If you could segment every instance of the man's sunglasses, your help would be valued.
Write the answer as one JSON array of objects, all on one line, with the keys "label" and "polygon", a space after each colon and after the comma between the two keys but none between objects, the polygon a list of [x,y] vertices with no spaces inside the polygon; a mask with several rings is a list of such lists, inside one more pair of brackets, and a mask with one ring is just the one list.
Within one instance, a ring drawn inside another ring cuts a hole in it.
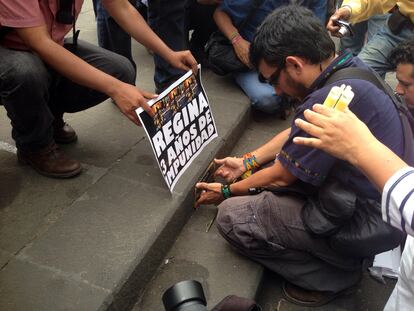
[{"label": "man's sunglasses", "polygon": [[261,83],[266,83],[273,87],[278,85],[281,72],[283,69],[283,67],[279,67],[281,68],[276,69],[274,73],[268,78],[266,78],[260,73],[259,72],[258,78]]}]

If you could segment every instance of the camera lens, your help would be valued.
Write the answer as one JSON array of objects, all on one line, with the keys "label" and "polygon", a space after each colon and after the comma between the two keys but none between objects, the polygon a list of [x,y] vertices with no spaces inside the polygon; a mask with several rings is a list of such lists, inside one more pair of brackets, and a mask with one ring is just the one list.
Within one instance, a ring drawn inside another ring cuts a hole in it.
[{"label": "camera lens", "polygon": [[166,311],[207,311],[206,305],[206,301],[202,287],[200,283],[194,280],[188,280],[177,283],[165,291],[162,298],[163,303]]},{"label": "camera lens", "polygon": [[342,37],[348,36],[349,34],[349,29],[348,31],[347,27],[343,26],[341,26],[339,30],[338,31],[338,32],[341,36]]}]

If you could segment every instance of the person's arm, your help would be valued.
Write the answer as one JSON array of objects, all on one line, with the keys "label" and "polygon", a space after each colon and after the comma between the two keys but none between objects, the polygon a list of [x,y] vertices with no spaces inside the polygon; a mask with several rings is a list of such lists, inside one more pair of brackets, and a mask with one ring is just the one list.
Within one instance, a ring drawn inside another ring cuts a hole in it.
[{"label": "person's arm", "polygon": [[291,129],[287,128],[281,132],[265,144],[258,148],[252,152],[251,153],[255,155],[258,162],[261,163],[267,163],[275,158],[275,157],[280,151],[285,143],[288,139],[290,134]]},{"label": "person's arm", "polygon": [[410,167],[393,152],[374,137],[365,124],[361,121],[349,110],[342,112],[317,104],[313,106],[314,111],[308,110],[304,114],[307,121],[299,119],[295,120],[296,125],[303,130],[313,136],[309,138],[299,137],[294,137],[294,143],[320,149],[338,158],[348,161],[362,171],[376,186],[382,192],[382,212],[383,220],[393,226],[414,236],[414,168]]},{"label": "person's arm", "polygon": [[102,0],[102,3],[108,12],[122,28],[136,40],[163,58],[175,67],[186,71],[192,69],[194,73],[197,73],[197,63],[190,51],[180,51],[176,52],[170,49],[152,30],[147,24],[146,22],[136,9],[126,0]]},{"label": "person's arm", "polygon": [[293,175],[277,160],[276,160],[273,165],[260,170],[253,174],[249,177],[238,182],[231,184],[230,187],[231,193],[234,195],[244,195],[248,194],[248,188],[258,188],[262,187],[273,186],[280,187],[287,186],[293,183],[297,178]]},{"label": "person's arm", "polygon": [[[274,160],[276,156],[280,151],[282,147],[287,140],[289,136],[290,132],[290,127],[278,134],[264,145],[253,151],[249,153],[256,158],[255,159],[259,165],[264,165]],[[245,166],[244,168],[243,158],[233,157],[227,157],[223,159],[215,159],[215,162],[220,166],[214,174],[223,178],[230,182],[236,179],[242,175],[246,170]]]},{"label": "person's arm", "polygon": [[397,171],[385,184],[382,196],[382,212],[383,220],[393,226],[413,236],[414,236],[414,167],[407,167]]},{"label": "person's arm", "polygon": [[[281,164],[277,159],[274,164],[270,167],[265,168],[238,182],[229,185],[231,196],[240,196],[249,194],[249,188],[256,188],[272,186],[278,186],[276,187],[286,186],[292,184],[297,178],[293,175],[285,168]],[[222,191],[222,183],[197,183],[196,188],[203,190],[198,201],[196,203],[196,207],[205,204],[220,204],[224,199]]]},{"label": "person's arm", "polygon": [[37,53],[42,60],[53,68],[59,73],[77,83],[106,94],[110,97],[112,97],[121,110],[129,119],[138,125],[138,119],[134,109],[141,107],[152,115],[152,111],[146,102],[146,98],[154,97],[148,93],[139,91],[135,86],[125,83],[93,67],[54,41],[50,36],[45,25],[33,27],[21,28],[15,29],[20,38],[22,39],[29,49]]},{"label": "person's arm", "polygon": [[218,7],[217,7],[213,15],[214,20],[220,30],[224,35],[232,44],[235,52],[237,56],[246,66],[251,67],[249,56],[250,43],[242,37],[233,23],[229,15]]},{"label": "person's arm", "polygon": [[303,130],[313,136],[309,138],[299,137],[294,138],[294,143],[320,149],[336,157],[347,161],[362,171],[376,186],[381,192],[388,179],[399,169],[409,166],[387,147],[380,142],[374,137],[365,124],[361,121],[348,109],[344,112],[325,107],[316,103],[313,108],[314,111],[306,110],[304,114],[307,122],[301,119],[296,119],[295,124]]},{"label": "person's arm", "polygon": [[385,14],[395,6],[396,2],[395,0],[377,0],[373,1],[369,0],[344,0],[341,6],[330,18],[327,25],[327,29],[331,32],[332,35],[337,36],[339,28],[334,22],[339,19],[351,22],[352,23],[357,23],[368,19],[372,16],[379,14]]}]

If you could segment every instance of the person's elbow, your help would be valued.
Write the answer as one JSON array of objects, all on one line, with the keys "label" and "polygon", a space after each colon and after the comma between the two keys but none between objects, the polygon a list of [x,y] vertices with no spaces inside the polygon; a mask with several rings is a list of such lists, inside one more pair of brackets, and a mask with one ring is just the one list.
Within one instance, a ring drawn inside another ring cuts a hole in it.
[{"label": "person's elbow", "polygon": [[213,19],[217,25],[220,25],[226,17],[229,18],[230,18],[220,7],[216,7],[216,8],[213,14]]},{"label": "person's elbow", "polygon": [[295,181],[293,180],[282,178],[276,178],[272,181],[271,185],[273,186],[282,187],[286,187],[290,185]]},{"label": "person's elbow", "polygon": [[281,187],[285,187],[290,185],[294,183],[297,179],[297,177],[292,174],[286,169],[283,167],[279,161],[276,161],[274,165],[270,168],[273,172],[272,172],[271,176],[273,176],[271,183],[271,185]]}]

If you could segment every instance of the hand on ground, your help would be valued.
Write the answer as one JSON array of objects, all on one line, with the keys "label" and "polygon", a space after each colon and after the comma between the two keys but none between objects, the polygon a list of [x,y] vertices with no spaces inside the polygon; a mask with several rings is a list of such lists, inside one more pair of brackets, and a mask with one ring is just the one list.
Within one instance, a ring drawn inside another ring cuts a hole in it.
[{"label": "hand on ground", "polygon": [[195,187],[202,190],[200,197],[195,204],[196,208],[201,205],[213,204],[217,205],[221,203],[224,199],[222,194],[221,189],[222,184],[218,183],[197,183]]}]

